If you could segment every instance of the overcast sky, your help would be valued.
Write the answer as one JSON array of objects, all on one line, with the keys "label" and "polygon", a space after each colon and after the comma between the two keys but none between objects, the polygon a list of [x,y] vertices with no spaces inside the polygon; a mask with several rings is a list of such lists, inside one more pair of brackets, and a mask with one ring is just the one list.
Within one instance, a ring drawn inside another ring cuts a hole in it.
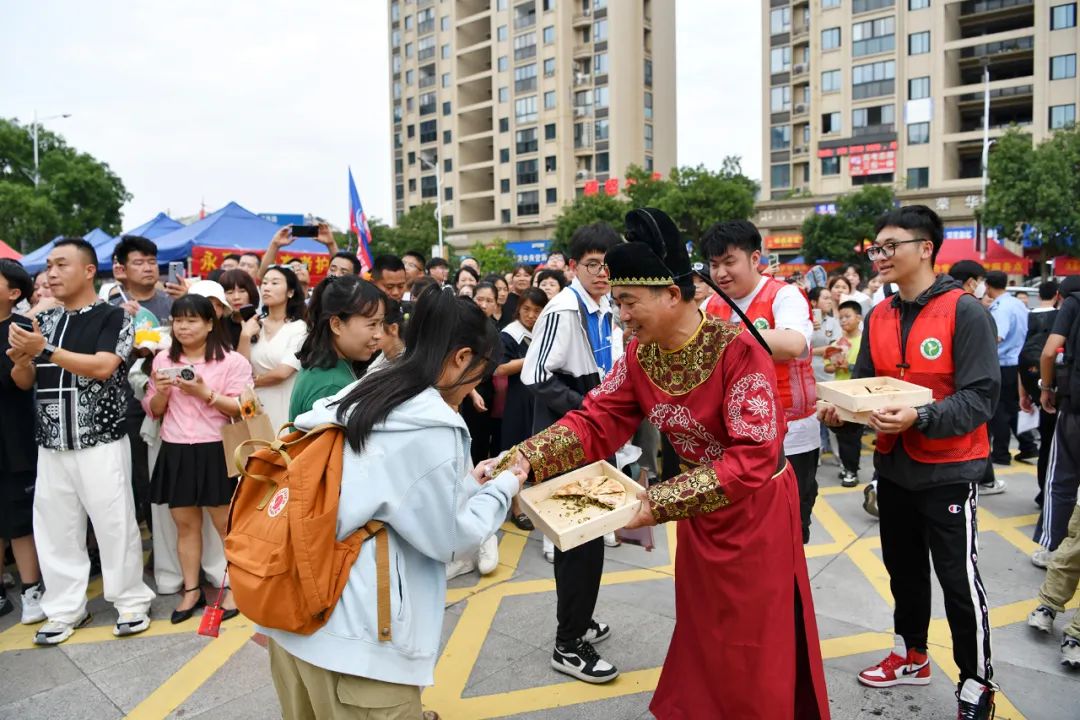
[{"label": "overcast sky", "polygon": [[[135,227],[162,210],[178,217],[197,213],[202,200],[210,211],[233,199],[255,212],[312,213],[346,226],[348,213],[346,168],[351,165],[367,215],[392,216],[385,0],[258,0],[186,0],[182,3],[109,0],[45,2],[5,2],[0,15],[5,38],[0,65],[0,116],[28,122],[36,108],[40,118],[69,112],[73,117],[44,122],[79,149],[109,163],[134,197],[124,209],[124,228]],[[702,163],[716,170],[726,154],[742,154],[744,171],[758,179],[761,173],[759,2],[749,0],[677,0],[678,162],[682,165]]]}]

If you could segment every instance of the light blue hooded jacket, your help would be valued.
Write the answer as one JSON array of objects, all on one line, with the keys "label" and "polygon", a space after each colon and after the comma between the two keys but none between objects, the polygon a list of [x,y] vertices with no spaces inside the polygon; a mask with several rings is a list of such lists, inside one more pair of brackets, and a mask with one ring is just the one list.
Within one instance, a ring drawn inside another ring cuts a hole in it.
[{"label": "light blue hooded jacket", "polygon": [[[362,453],[355,453],[346,443],[336,537],[343,539],[372,519],[383,522],[389,527],[392,597],[392,641],[379,642],[377,632],[375,542],[363,543],[341,598],[327,624],[309,637],[272,629],[260,629],[289,653],[313,665],[338,672],[406,685],[432,685],[445,610],[446,564],[461,555],[470,555],[499,528],[520,482],[508,471],[480,486],[469,474],[470,439],[465,422],[432,387],[392,411],[385,422],[376,425]],[[318,401],[312,410],[298,417],[295,424],[302,430],[336,420],[336,408],[326,406],[349,391],[348,386],[335,397]]]}]

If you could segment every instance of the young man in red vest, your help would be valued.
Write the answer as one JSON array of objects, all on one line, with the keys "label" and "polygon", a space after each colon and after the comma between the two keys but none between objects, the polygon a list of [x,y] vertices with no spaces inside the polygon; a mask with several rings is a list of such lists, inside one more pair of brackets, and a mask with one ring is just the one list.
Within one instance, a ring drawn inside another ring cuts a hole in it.
[{"label": "young man in red vest", "polygon": [[[877,221],[875,242],[866,250],[885,282],[897,283],[899,293],[875,306],[866,319],[862,344],[852,377],[890,376],[931,388],[935,403],[917,408],[895,407],[876,410],[869,424],[878,433],[874,461],[877,472],[882,556],[895,602],[894,630],[904,644],[877,665],[862,671],[857,678],[866,686],[882,688],[897,685],[925,685],[931,681],[926,639],[931,615],[930,557],[941,586],[953,645],[953,658],[960,673],[958,717],[964,720],[988,719],[993,711],[990,623],[986,595],[978,570],[977,513],[978,487],[990,457],[986,421],[992,416],[1000,389],[995,330],[987,311],[950,276],[934,274],[933,263],[944,237],[941,219],[926,206],[914,205],[892,210]],[[841,426],[834,409],[822,412],[822,418],[829,426]]]},{"label": "young man in red vest", "polygon": [[[796,475],[799,491],[803,539],[804,545],[809,539],[810,515],[818,493],[816,474],[820,447],[820,425],[816,415],[816,388],[809,349],[813,326],[812,314],[808,298],[801,288],[762,275],[758,269],[762,251],[762,239],[756,227],[747,220],[716,223],[707,230],[701,241],[703,256],[708,260],[711,278],[743,311],[759,331],[771,350],[777,377],[778,388],[787,423],[787,432],[784,439],[784,452]],[[706,305],[706,311],[725,320],[740,322],[720,296],[713,296]]]}]

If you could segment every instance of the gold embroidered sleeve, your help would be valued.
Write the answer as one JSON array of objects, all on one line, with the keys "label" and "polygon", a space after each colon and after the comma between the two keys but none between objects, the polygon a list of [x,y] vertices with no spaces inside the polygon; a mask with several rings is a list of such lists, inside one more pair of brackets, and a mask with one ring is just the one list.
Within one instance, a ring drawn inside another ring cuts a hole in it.
[{"label": "gold embroidered sleeve", "polygon": [[536,481],[541,482],[574,469],[584,464],[586,460],[584,447],[577,436],[567,426],[555,424],[525,441],[516,447],[528,460],[533,471]]},{"label": "gold embroidered sleeve", "polygon": [[715,472],[710,465],[703,465],[692,469],[664,482],[653,485],[648,492],[654,519],[659,523],[687,518],[708,513],[731,504],[731,502],[724,492]]}]

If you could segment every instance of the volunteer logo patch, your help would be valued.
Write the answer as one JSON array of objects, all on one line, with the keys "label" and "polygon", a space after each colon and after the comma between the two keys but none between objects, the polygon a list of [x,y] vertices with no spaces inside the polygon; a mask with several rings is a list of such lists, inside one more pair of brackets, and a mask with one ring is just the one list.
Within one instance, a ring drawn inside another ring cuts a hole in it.
[{"label": "volunteer logo patch", "polygon": [[283,511],[287,504],[289,499],[289,488],[281,488],[273,496],[268,506],[268,516],[272,518],[277,516]]},{"label": "volunteer logo patch", "polygon": [[929,360],[935,360],[941,356],[943,349],[941,341],[936,338],[931,337],[924,340],[920,346],[920,351],[923,357]]},{"label": "volunteer logo patch", "polygon": [[753,325],[759,330],[769,330],[770,326],[768,321],[765,317],[760,317],[754,320]]}]

